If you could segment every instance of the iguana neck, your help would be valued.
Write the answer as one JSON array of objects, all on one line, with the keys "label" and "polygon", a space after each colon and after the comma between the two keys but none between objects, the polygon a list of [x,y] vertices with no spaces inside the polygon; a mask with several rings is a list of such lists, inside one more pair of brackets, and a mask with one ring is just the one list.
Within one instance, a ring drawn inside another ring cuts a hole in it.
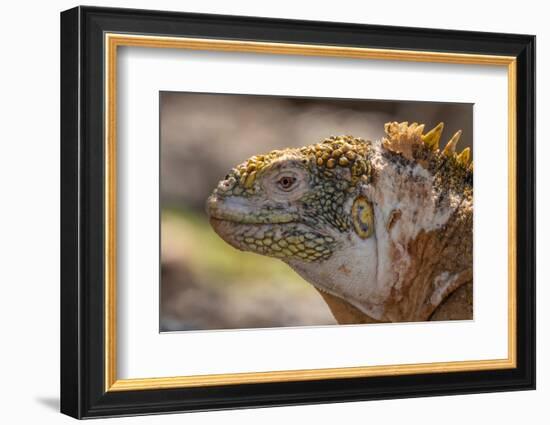
[{"label": "iguana neck", "polygon": [[451,293],[473,279],[472,238],[473,230],[473,200],[471,183],[452,182],[454,168],[429,166],[418,164],[413,168],[400,165],[395,154],[382,151],[375,166],[379,171],[368,194],[373,201],[386,206],[378,211],[377,242],[380,257],[386,259],[378,265],[379,285],[390,286],[383,304],[383,315],[374,318],[378,320],[395,322],[428,320],[432,314]]},{"label": "iguana neck", "polygon": [[[449,224],[439,229],[427,232],[421,231],[417,237],[403,246],[392,244],[389,250],[394,267],[393,280],[385,282],[390,287],[379,290],[373,289],[373,294],[384,296],[382,302],[369,304],[358,304],[355,298],[346,299],[346,294],[342,295],[335,290],[315,287],[321,294],[339,324],[417,321],[429,320],[438,307],[441,311],[453,293],[463,286],[471,283],[473,278],[471,247],[471,216],[460,210],[453,214]],[[347,273],[353,273],[353,265],[342,263],[333,275],[342,278],[341,284],[333,287],[346,287]],[[462,300],[466,307],[472,303],[471,284],[469,295]],[[471,319],[471,309],[465,308],[460,311],[470,312],[459,317],[463,319]],[[440,313],[437,320],[444,320],[448,313]],[[369,282],[364,281],[365,286],[369,286]]]},{"label": "iguana neck", "polygon": [[471,244],[472,238],[472,216],[459,209],[450,218],[447,225],[439,229],[427,232],[421,231],[415,239],[411,240],[404,246],[393,246],[390,252],[397,266],[402,256],[407,256],[409,263],[400,279],[400,284],[394,286],[385,302],[385,319],[391,321],[421,321],[428,320],[432,314],[446,299],[452,293],[463,285],[472,282],[473,277]]},{"label": "iguana neck", "polygon": [[380,150],[372,157],[373,181],[363,189],[362,193],[373,205],[375,216],[375,230],[373,238],[361,240],[351,233],[347,244],[319,267],[304,267],[300,264],[289,264],[300,274],[322,292],[323,297],[340,323],[355,323],[421,321],[427,320],[448,296],[461,286],[472,281],[472,198],[470,189],[464,192],[440,190],[441,180],[447,178],[419,165],[401,160],[397,155]]}]

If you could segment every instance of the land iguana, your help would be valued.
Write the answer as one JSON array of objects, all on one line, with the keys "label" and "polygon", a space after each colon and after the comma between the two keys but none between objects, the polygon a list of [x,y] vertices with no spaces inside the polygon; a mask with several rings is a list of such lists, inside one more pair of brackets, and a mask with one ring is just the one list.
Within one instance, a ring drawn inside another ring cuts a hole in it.
[{"label": "land iguana", "polygon": [[472,257],[473,213],[473,168],[468,147],[460,153],[454,152],[462,131],[457,132],[441,150],[439,146],[443,122],[424,135],[424,125],[392,122],[385,125],[386,136],[375,142],[351,136],[332,136],[315,145],[272,151],[264,155],[256,155],[236,167],[220,182],[207,201],[207,210],[212,227],[218,235],[235,248],[281,259],[319,291],[340,324],[461,319],[472,319],[473,264]]}]

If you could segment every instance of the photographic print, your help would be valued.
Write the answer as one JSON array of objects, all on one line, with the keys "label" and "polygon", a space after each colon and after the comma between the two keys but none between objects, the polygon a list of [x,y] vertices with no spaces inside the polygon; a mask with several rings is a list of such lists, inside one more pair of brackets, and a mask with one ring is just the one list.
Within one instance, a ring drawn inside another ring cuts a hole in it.
[{"label": "photographic print", "polygon": [[161,257],[160,331],[237,329],[473,319],[473,139],[473,104],[455,103],[317,98],[178,92],[160,92]]}]

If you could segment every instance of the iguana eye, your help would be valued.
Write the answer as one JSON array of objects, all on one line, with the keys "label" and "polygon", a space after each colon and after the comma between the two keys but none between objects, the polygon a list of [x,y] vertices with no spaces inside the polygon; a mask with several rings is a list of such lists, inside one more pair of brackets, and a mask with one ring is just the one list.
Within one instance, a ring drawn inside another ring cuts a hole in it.
[{"label": "iguana eye", "polygon": [[297,179],[295,177],[289,176],[282,176],[277,182],[280,188],[286,191],[290,190],[294,185]]}]

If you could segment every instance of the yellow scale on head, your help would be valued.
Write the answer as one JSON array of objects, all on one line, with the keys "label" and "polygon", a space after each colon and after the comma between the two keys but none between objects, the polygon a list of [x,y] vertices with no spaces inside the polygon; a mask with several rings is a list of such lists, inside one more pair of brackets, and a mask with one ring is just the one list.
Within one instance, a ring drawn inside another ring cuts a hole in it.
[{"label": "yellow scale on head", "polygon": [[[327,169],[332,169],[337,166],[349,168],[352,176],[352,184],[355,184],[358,178],[362,175],[370,173],[370,168],[365,158],[369,143],[362,139],[351,136],[332,136],[321,143],[301,148],[296,152],[303,155],[319,167],[323,167]],[[244,163],[238,166],[236,170],[239,176],[238,180],[241,186],[246,189],[251,189],[256,179],[263,169],[280,156],[284,152],[280,150],[273,150],[267,154],[254,156]]]}]

